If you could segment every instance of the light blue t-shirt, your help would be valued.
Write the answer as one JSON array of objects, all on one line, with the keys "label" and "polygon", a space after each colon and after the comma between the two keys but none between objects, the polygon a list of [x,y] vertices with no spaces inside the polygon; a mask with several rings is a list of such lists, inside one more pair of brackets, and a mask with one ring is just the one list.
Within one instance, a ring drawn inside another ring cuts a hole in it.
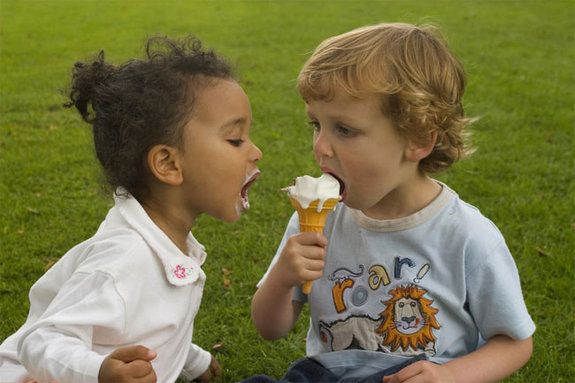
[{"label": "light blue t-shirt", "polygon": [[[432,361],[443,363],[476,350],[483,340],[498,335],[505,335],[515,339],[526,339],[534,333],[535,326],[527,311],[522,294],[517,268],[499,230],[474,207],[462,201],[455,192],[442,184],[442,192],[430,205],[410,216],[393,220],[375,220],[340,203],[329,217],[324,232],[329,241],[323,277],[314,281],[311,294],[307,297],[298,289],[293,299],[309,302],[311,317],[307,340],[307,355],[321,357],[322,353],[341,350],[357,349],[375,352],[392,357],[425,354]],[[288,238],[299,231],[297,214],[293,214],[272,264],[276,262]]]}]

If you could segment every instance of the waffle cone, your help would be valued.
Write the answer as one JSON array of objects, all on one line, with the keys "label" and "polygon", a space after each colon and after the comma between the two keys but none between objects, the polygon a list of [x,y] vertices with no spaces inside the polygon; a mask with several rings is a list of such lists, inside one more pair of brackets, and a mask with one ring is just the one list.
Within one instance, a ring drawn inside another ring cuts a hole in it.
[{"label": "waffle cone", "polygon": [[316,200],[312,201],[308,208],[302,208],[298,201],[294,198],[290,198],[292,205],[298,211],[300,230],[302,232],[322,232],[328,215],[332,211],[339,201],[339,199],[329,199],[325,201],[319,212],[317,209],[320,201]]},{"label": "waffle cone", "polygon": [[[335,208],[340,199],[336,198],[326,200],[318,212],[319,199],[312,201],[308,208],[304,208],[300,205],[299,201],[291,197],[290,199],[292,206],[298,211],[300,232],[323,232],[323,231],[328,214]],[[312,286],[312,281],[307,281],[303,283],[302,288],[303,293],[307,295],[311,292]]]}]

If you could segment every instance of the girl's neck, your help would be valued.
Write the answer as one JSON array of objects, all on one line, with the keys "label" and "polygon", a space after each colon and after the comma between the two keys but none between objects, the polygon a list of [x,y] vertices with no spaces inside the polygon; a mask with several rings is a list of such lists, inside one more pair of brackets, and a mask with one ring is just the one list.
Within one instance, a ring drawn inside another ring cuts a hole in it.
[{"label": "girl's neck", "polygon": [[[188,254],[187,238],[193,224],[194,219],[190,217],[186,217],[182,210],[173,205],[163,203],[152,197],[142,202],[142,206],[148,215],[152,220],[171,240],[184,254]],[[170,200],[170,198],[166,198],[165,200]]]}]

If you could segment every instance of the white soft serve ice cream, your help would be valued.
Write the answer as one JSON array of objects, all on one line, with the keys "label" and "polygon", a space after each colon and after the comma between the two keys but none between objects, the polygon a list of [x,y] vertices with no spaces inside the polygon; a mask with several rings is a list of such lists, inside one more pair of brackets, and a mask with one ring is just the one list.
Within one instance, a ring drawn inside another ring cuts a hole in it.
[{"label": "white soft serve ice cream", "polygon": [[324,173],[320,177],[316,178],[307,175],[296,178],[293,186],[286,187],[283,190],[287,191],[289,197],[296,199],[303,209],[307,209],[312,202],[319,199],[317,210],[318,212],[322,210],[323,204],[330,199],[339,199],[340,186],[339,181],[330,174]]}]

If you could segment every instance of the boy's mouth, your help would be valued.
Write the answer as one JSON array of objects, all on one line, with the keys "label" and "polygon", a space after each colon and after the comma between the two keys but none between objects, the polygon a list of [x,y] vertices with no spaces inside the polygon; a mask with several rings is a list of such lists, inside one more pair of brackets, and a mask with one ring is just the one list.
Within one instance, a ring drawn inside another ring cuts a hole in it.
[{"label": "boy's mouth", "polygon": [[245,210],[249,209],[250,206],[249,201],[248,193],[251,186],[256,180],[259,176],[260,172],[257,168],[256,170],[246,177],[246,179],[243,185],[240,193],[242,208]]},{"label": "boy's mouth", "polygon": [[345,184],[342,179],[341,180],[338,176],[331,172],[328,171],[324,173],[326,173],[329,174],[335,178],[339,183],[340,187],[339,192],[340,197],[340,201],[344,201],[345,197]]}]

